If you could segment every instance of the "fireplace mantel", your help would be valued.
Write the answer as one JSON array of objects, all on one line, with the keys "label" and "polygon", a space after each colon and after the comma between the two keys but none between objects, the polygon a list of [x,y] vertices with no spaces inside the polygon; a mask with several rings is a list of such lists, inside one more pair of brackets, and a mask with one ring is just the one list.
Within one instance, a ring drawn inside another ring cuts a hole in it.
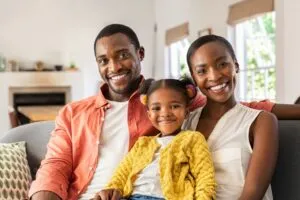
[{"label": "fireplace mantel", "polygon": [[68,85],[73,84],[74,81],[79,80],[81,79],[82,73],[79,71],[68,71],[56,72],[53,71],[49,72],[4,72],[0,73],[0,80],[4,79],[5,83],[4,84],[15,87],[17,86],[24,87],[24,85],[29,86],[27,87],[38,86],[38,87],[45,86],[57,86]]},{"label": "fireplace mantel", "polygon": [[71,91],[69,101],[80,100],[83,96],[83,76],[81,71],[59,71],[61,72],[54,71],[49,72],[0,72],[0,96],[1,100],[0,107],[0,120],[1,124],[0,129],[0,137],[10,128],[10,124],[8,114],[8,108],[11,101],[9,100],[10,96],[10,88],[17,88],[26,90],[26,88],[37,88],[42,89],[51,90],[51,88],[55,89],[63,87],[69,87]]}]

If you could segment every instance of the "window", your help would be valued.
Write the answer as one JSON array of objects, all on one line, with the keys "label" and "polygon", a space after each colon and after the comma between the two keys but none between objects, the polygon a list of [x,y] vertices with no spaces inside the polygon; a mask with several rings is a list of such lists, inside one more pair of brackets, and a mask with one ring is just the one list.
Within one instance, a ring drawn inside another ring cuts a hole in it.
[{"label": "window", "polygon": [[185,38],[181,40],[173,43],[168,46],[167,49],[168,61],[167,65],[168,67],[166,72],[167,76],[167,77],[174,78],[179,78],[185,76],[189,74],[189,70],[187,65],[186,58],[187,51],[189,47],[190,44],[187,38]]},{"label": "window", "polygon": [[165,61],[165,73],[166,77],[171,78],[179,78],[185,75],[189,75],[189,72],[186,61],[186,54],[190,44],[187,38],[188,38],[189,32],[189,23],[187,22],[182,24],[175,27],[171,28],[166,31],[166,44],[165,53],[166,57]]},{"label": "window", "polygon": [[275,100],[275,29],[275,12],[270,12],[258,17],[240,23],[235,26],[235,43],[237,58],[239,62],[240,66],[238,93],[240,101],[249,101],[266,99]]}]

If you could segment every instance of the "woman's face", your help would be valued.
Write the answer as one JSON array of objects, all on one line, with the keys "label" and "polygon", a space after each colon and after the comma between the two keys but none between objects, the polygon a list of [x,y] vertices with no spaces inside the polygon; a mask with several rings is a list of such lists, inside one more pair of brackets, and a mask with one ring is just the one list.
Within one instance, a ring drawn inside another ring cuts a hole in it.
[{"label": "woman's face", "polygon": [[238,63],[234,61],[227,49],[224,45],[218,42],[209,42],[197,49],[191,57],[191,64],[192,76],[198,87],[205,96],[207,96],[208,100],[212,100],[218,102],[224,103],[230,99],[234,99],[234,90],[236,83],[236,74],[238,70]]}]

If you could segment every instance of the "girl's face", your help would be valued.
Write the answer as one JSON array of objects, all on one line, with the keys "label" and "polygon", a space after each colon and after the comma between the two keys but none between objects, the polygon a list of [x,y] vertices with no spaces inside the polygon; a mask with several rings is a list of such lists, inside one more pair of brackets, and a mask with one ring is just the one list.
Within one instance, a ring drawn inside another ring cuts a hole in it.
[{"label": "girl's face", "polygon": [[238,70],[238,62],[234,61],[227,49],[224,45],[218,42],[210,42],[197,49],[191,57],[191,62],[192,76],[198,87],[205,96],[210,100],[223,103],[231,99],[234,99],[234,90],[236,83],[236,74]]},{"label": "girl's face", "polygon": [[187,105],[186,100],[183,95],[179,92],[173,89],[167,88],[159,88],[152,93],[148,98],[148,116],[150,120],[155,128],[161,131],[162,135],[174,135],[178,133],[181,129],[182,124],[188,113]]}]

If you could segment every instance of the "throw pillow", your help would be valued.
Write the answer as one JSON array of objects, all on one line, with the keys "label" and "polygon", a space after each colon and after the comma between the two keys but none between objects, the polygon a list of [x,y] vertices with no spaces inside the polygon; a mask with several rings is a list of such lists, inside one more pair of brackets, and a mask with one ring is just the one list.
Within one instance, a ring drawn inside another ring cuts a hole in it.
[{"label": "throw pillow", "polygon": [[27,197],[31,181],[31,176],[29,166],[27,160],[25,142],[19,142],[15,143],[0,143],[0,199],[6,199],[15,200],[26,199]]}]

